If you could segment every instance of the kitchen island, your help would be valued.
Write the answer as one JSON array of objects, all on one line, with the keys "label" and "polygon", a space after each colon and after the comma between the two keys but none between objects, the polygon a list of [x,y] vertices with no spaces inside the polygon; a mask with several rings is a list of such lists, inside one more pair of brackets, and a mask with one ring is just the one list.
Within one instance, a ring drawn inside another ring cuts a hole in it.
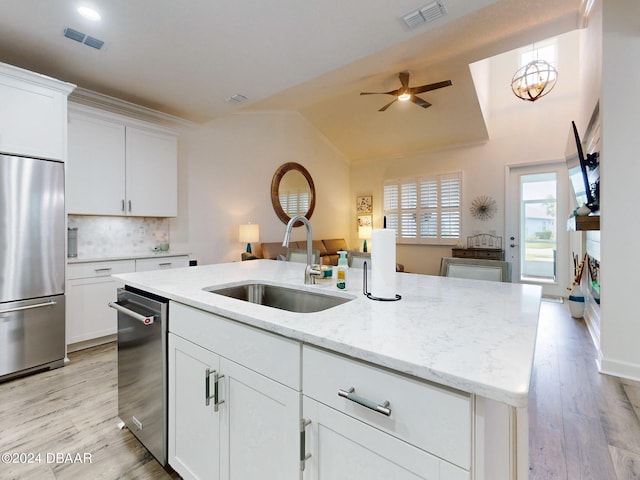
[{"label": "kitchen island", "polygon": [[[248,368],[248,374],[260,373],[304,397],[294,423],[304,423],[310,412],[325,419],[324,423],[311,417],[311,430],[318,424],[323,428],[309,433],[311,460],[300,459],[304,478],[331,478],[330,474],[320,475],[319,451],[332,451],[323,442],[331,443],[323,431],[340,431],[331,415],[336,411],[349,420],[358,420],[351,430],[372,426],[411,446],[418,466],[411,469],[404,453],[389,464],[401,464],[414,474],[431,469],[439,473],[407,478],[444,478],[458,479],[527,478],[527,405],[541,294],[540,287],[508,283],[488,282],[400,273],[396,274],[397,291],[403,298],[397,302],[378,302],[367,299],[362,293],[361,270],[351,269],[349,289],[345,292],[338,291],[330,280],[319,281],[317,285],[303,285],[304,264],[261,260],[249,262],[222,264],[161,271],[116,275],[126,285],[170,299],[169,334],[216,353]],[[351,300],[323,311],[302,314],[280,310],[211,293],[207,289],[251,280],[345,297]],[[390,400],[390,416],[362,407],[358,393],[368,391],[364,385],[350,395],[346,384],[324,400],[316,379],[337,377],[353,369],[355,379],[373,377],[400,390],[398,401]],[[436,437],[422,439],[423,432],[411,433],[411,422],[419,422],[424,410],[432,411],[434,418],[426,418],[424,430],[431,429]],[[399,404],[413,402],[418,415],[404,422]],[[280,374],[260,371],[270,363],[291,370]],[[172,441],[171,404],[177,393],[170,374],[170,446]],[[222,468],[228,469],[228,446],[220,444]],[[232,395],[234,387],[229,383],[221,383],[221,391]],[[292,441],[304,443],[304,427]],[[215,344],[217,334],[225,342],[209,348],[208,339]],[[366,429],[361,432],[364,440],[375,432]],[[428,461],[420,457],[422,450],[430,453]],[[421,387],[429,390],[424,404]],[[379,465],[373,469],[384,478]],[[259,334],[269,339],[264,345]],[[348,450],[344,445],[335,451]],[[365,445],[367,452],[375,448]]]}]

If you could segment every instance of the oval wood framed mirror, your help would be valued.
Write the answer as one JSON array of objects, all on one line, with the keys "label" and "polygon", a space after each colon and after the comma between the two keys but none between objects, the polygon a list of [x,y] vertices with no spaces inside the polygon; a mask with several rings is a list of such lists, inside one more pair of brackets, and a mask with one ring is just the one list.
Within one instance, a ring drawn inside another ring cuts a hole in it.
[{"label": "oval wood framed mirror", "polygon": [[[291,218],[299,214],[304,216],[308,219],[310,219],[315,207],[316,197],[314,182],[309,172],[300,164],[293,162],[289,162],[280,166],[276,171],[273,177],[271,185],[271,199],[274,210],[279,219],[284,223],[287,224]],[[303,223],[299,221],[294,226],[299,226]]]}]

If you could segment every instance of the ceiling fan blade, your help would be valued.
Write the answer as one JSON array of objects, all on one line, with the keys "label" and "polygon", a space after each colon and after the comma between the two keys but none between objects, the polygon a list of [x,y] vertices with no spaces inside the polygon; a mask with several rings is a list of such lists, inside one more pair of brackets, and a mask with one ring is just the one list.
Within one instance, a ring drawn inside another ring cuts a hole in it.
[{"label": "ceiling fan blade", "polygon": [[390,106],[395,102],[397,101],[397,98],[396,98],[378,110],[379,112],[383,112]]},{"label": "ceiling fan blade", "polygon": [[394,90],[386,92],[361,92],[360,95],[369,95],[382,94],[393,95],[397,96],[399,92],[399,90],[397,89],[395,90]]},{"label": "ceiling fan blade", "polygon": [[419,97],[412,95],[410,99],[411,101],[421,107],[426,108],[430,107],[432,104]]},{"label": "ceiling fan blade", "polygon": [[453,85],[451,84],[453,83],[449,80],[445,81],[424,85],[412,88],[411,91],[413,94],[417,94],[426,92]]},{"label": "ceiling fan blade", "polygon": [[403,71],[405,72],[400,72],[398,76],[401,82],[403,89],[405,90],[409,88],[408,84],[409,82],[409,75],[410,75],[408,71]]}]

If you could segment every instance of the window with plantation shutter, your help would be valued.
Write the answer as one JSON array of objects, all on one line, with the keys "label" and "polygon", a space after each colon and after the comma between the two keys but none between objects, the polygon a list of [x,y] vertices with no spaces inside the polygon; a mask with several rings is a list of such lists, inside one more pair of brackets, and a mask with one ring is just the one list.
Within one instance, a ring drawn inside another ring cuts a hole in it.
[{"label": "window with plantation shutter", "polygon": [[384,213],[387,223],[387,228],[394,228],[397,233],[398,243],[447,244],[454,244],[460,239],[461,229],[461,172],[439,175],[431,177],[418,177],[385,181],[383,189],[384,199]]},{"label": "window with plantation shutter", "polygon": [[300,214],[304,215],[308,212],[310,201],[310,196],[308,192],[293,191],[285,192],[281,191],[279,197],[280,203],[285,213],[291,217]]}]

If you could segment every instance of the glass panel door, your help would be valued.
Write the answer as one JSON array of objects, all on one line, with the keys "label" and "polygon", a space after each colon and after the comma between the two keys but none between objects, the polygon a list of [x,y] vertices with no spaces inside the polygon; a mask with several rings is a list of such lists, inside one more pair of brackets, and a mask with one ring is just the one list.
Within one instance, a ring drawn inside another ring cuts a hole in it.
[{"label": "glass panel door", "polygon": [[564,222],[567,217],[569,205],[568,188],[568,177],[564,161],[537,165],[508,167],[508,175],[506,199],[506,257],[512,264],[512,282],[537,284],[542,286],[543,294],[549,296],[566,296],[566,288],[569,284],[569,255],[568,236]]}]

